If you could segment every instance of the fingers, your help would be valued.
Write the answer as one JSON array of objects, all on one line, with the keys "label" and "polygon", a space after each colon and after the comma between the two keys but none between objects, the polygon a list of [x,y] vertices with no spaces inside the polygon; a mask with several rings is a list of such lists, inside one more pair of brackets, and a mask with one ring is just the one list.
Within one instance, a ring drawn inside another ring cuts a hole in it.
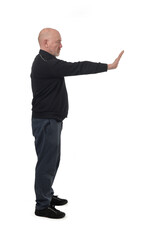
[{"label": "fingers", "polygon": [[124,50],[122,51],[121,52],[119,55],[112,64],[109,65],[111,65],[109,69],[113,69],[117,68],[117,67],[119,63],[120,59],[122,56],[124,52]]},{"label": "fingers", "polygon": [[121,57],[122,57],[122,56],[124,52],[124,49],[119,55],[117,59],[115,60],[119,62]]},{"label": "fingers", "polygon": [[116,69],[119,63],[120,59],[122,56],[124,52],[124,49],[119,55],[114,62],[115,66]]},{"label": "fingers", "polygon": [[120,59],[122,56],[124,52],[124,50],[119,54],[118,58]]},{"label": "fingers", "polygon": [[124,50],[119,54],[120,58],[121,58],[124,53]]},{"label": "fingers", "polygon": [[122,56],[124,52],[124,49],[115,60],[115,61],[119,61]]}]

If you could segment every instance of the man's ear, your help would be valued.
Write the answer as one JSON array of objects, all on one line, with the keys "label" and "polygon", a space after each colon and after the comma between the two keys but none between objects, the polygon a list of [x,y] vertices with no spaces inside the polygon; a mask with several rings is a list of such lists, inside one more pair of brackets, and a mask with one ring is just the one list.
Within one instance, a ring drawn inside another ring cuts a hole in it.
[{"label": "man's ear", "polygon": [[47,39],[45,40],[44,41],[44,45],[47,49],[48,46],[48,42]]}]

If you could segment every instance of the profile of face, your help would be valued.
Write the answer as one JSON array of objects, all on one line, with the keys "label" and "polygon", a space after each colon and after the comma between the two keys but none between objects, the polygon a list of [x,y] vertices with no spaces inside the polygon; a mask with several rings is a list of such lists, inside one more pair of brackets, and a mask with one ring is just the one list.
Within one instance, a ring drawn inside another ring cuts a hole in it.
[{"label": "profile of face", "polygon": [[55,56],[59,56],[61,48],[62,48],[62,43],[61,43],[62,41],[60,33],[56,30],[55,29],[45,28],[47,29],[43,29],[40,33],[38,39],[40,46],[41,49],[46,51]]},{"label": "profile of face", "polygon": [[62,42],[61,44],[62,40],[60,35],[57,31],[57,33],[53,33],[46,42],[46,47],[48,50],[48,52],[55,56],[59,56],[61,48],[62,48]]}]

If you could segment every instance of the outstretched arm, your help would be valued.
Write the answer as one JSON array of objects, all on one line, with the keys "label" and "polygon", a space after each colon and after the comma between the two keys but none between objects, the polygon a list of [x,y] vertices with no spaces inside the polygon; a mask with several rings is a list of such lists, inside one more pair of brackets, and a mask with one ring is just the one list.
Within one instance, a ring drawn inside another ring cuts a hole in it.
[{"label": "outstretched arm", "polygon": [[122,56],[124,52],[125,51],[122,51],[112,64],[108,64],[108,70],[115,69],[116,69]]}]

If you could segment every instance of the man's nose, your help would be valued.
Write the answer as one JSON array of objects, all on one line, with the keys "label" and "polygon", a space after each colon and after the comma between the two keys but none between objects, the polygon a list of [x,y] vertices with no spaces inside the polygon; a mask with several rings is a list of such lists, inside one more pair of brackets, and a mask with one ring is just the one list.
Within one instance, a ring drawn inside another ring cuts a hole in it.
[{"label": "man's nose", "polygon": [[61,49],[63,47],[61,43],[60,46]]}]

